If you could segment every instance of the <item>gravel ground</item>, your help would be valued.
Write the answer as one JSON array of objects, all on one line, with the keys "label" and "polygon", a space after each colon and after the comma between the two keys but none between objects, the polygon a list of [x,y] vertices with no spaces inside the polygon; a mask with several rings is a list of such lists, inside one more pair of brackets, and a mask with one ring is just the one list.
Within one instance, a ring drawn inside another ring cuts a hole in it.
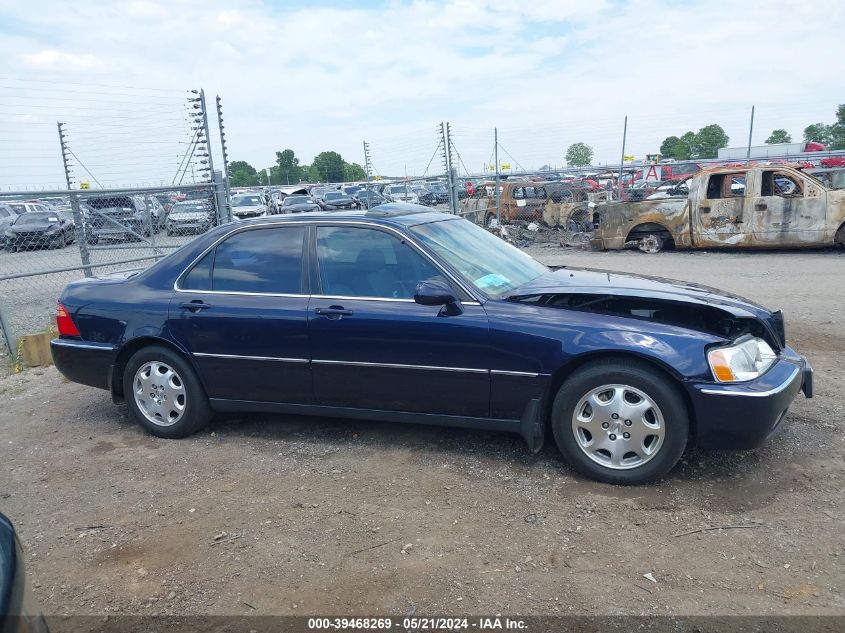
[{"label": "gravel ground", "polygon": [[781,433],[760,450],[745,453],[691,452],[661,484],[626,489],[587,481],[574,473],[551,446],[532,457],[517,436],[462,430],[282,416],[228,417],[185,441],[166,441],[144,434],[104,392],[68,383],[51,367],[0,380],[0,509],[18,524],[37,596],[46,614],[409,614],[505,613],[510,614],[826,614],[845,615],[845,534],[843,405],[845,257],[842,253],[591,253],[538,244],[528,250],[547,263],[651,273],[720,286],[786,311],[789,342],[812,359],[816,372],[816,398],[797,400]]}]

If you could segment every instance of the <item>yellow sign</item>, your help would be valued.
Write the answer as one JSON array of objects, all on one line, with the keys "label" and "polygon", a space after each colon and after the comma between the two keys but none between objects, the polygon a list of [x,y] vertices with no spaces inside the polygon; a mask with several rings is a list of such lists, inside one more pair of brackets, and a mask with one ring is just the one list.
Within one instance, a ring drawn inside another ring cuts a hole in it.
[{"label": "yellow sign", "polygon": [[632,155],[624,155],[623,157],[623,161],[627,162],[632,161],[636,158]]},{"label": "yellow sign", "polygon": [[383,178],[379,175],[376,175],[375,178],[376,181],[381,181],[382,179]]},{"label": "yellow sign", "polygon": [[491,164],[489,165],[488,166],[488,170],[491,171],[495,171],[495,165]]},{"label": "yellow sign", "polygon": [[90,189],[90,182],[86,180],[82,181],[80,181],[80,189]]},{"label": "yellow sign", "polygon": [[504,170],[509,170],[511,169],[511,165],[507,163],[503,163],[502,165],[501,163],[501,169]]}]

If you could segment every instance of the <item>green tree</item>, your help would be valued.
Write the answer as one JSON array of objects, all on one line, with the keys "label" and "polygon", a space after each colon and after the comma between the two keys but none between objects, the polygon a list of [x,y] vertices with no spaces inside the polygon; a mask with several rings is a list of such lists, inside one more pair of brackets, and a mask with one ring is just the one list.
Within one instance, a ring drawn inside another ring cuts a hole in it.
[{"label": "green tree", "polygon": [[276,164],[272,169],[272,174],[273,182],[277,184],[295,184],[301,181],[305,175],[293,150],[289,149],[276,152]]},{"label": "green tree", "polygon": [[770,144],[791,143],[792,139],[791,135],[784,129],[775,129],[765,141],[766,144]]},{"label": "green tree", "polygon": [[229,164],[229,178],[230,186],[235,187],[254,186],[259,184],[259,177],[255,168],[245,161],[234,161]]},{"label": "green tree", "polygon": [[729,138],[721,126],[717,124],[713,124],[702,127],[695,136],[693,147],[693,158],[716,158],[718,154],[718,149],[726,147],[729,141]]},{"label": "green tree", "polygon": [[588,145],[580,141],[569,146],[567,150],[565,158],[567,165],[579,167],[580,166],[586,166],[591,164],[593,157],[593,149]]},{"label": "green tree", "polygon": [[677,160],[687,160],[693,157],[695,149],[696,135],[691,131],[688,132],[681,136],[674,145],[670,153],[671,157]]},{"label": "green tree", "polygon": [[676,136],[668,136],[663,141],[660,146],[660,154],[665,157],[673,156],[673,152],[675,145],[681,140]]},{"label": "green tree", "polygon": [[803,137],[805,142],[819,142],[827,145],[831,145],[833,140],[832,127],[834,127],[823,123],[816,123],[807,126],[804,130]]},{"label": "green tree", "polygon": [[366,172],[360,164],[356,163],[348,163],[344,162],[343,172],[344,171],[343,179],[345,182],[360,181],[366,179]]},{"label": "green tree", "polygon": [[831,127],[831,141],[830,149],[845,149],[845,104],[840,104],[837,108],[836,114],[837,120]]},{"label": "green tree", "polygon": [[326,151],[320,153],[315,156],[309,170],[309,180],[313,182],[339,182],[343,180],[344,174],[344,161],[339,153],[332,151]]}]

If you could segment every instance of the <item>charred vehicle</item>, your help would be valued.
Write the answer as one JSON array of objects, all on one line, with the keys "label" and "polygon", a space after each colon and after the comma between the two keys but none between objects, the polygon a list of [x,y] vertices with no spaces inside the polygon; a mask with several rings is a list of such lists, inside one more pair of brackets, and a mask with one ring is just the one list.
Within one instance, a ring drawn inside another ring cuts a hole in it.
[{"label": "charred vehicle", "polygon": [[114,400],[125,400],[139,424],[159,437],[183,438],[201,429],[216,412],[272,412],[490,429],[521,434],[532,451],[539,451],[549,429],[562,453],[582,473],[607,482],[633,484],[660,478],[674,466],[688,445],[753,449],[780,427],[796,394],[812,395],[812,371],[806,360],[787,345],[783,315],[738,297],[688,283],[589,270],[550,269],[472,222],[417,205],[390,203],[368,211],[283,215],[224,225],[209,231],[140,273],[115,274],[72,282],[63,292],[57,310],[58,337],[51,342],[55,365],[69,380],[111,391]]},{"label": "charred vehicle", "polygon": [[[528,221],[542,221],[551,226],[576,226],[578,231],[590,229],[587,196],[583,188],[555,182],[549,183],[542,183],[530,181],[504,181],[499,184],[500,191],[499,210],[501,222]],[[479,183],[472,196],[461,202],[461,215],[486,227],[494,226],[497,220],[495,182]]]},{"label": "charred vehicle", "polygon": [[595,229],[591,244],[597,250],[620,249],[633,245],[647,253],[655,253],[667,247],[683,249],[748,248],[752,249],[845,246],[845,191],[828,189],[820,181],[795,167],[779,166],[723,167],[701,171],[688,181],[687,195],[630,202],[611,202],[598,206],[593,217]]}]

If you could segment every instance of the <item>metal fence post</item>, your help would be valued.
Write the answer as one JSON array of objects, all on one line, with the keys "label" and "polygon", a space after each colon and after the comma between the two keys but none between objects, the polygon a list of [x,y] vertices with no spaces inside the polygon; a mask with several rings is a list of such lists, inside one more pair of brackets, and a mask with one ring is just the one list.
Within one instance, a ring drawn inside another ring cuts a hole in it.
[{"label": "metal fence post", "polygon": [[2,329],[4,340],[9,352],[10,357],[16,359],[17,357],[17,350],[15,344],[15,337],[9,328],[8,321],[5,316],[5,310],[2,303],[0,303],[0,329]]},{"label": "metal fence post", "polygon": [[494,145],[495,163],[495,203],[497,224],[501,225],[500,206],[500,176],[498,154],[498,135],[497,126],[494,129],[494,139],[495,147]]},{"label": "metal fence post", "polygon": [[74,223],[74,233],[80,255],[80,259],[83,266],[83,272],[86,277],[92,277],[93,275],[87,240],[87,233],[85,229],[85,218],[81,210],[79,203],[79,195],[71,192],[70,197],[71,210]]}]

